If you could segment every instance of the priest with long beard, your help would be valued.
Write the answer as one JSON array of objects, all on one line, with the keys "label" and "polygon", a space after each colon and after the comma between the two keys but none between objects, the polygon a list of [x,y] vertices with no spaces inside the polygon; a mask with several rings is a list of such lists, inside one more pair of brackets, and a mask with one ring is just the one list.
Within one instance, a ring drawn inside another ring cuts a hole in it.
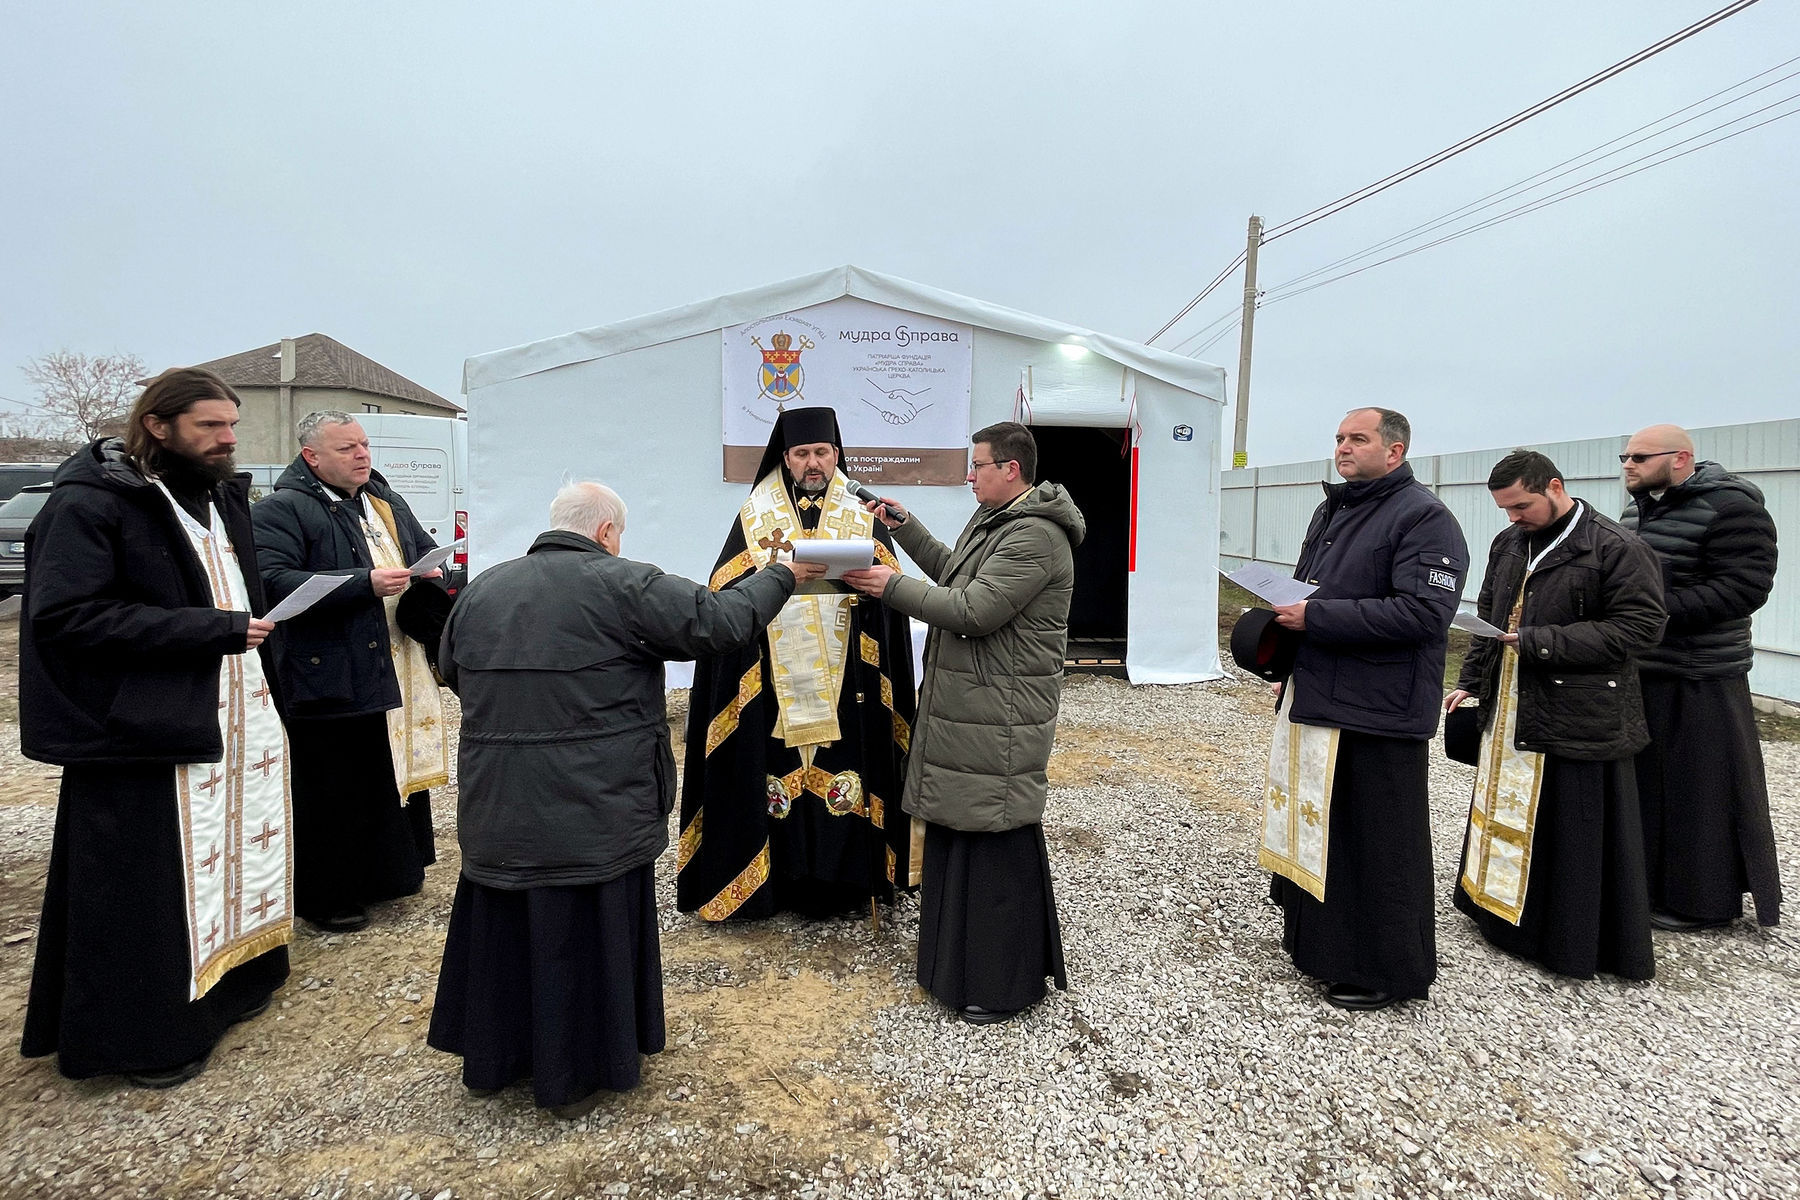
[{"label": "priest with long beard", "polygon": [[[923,829],[898,806],[915,704],[910,628],[907,618],[836,583],[804,585],[757,640],[743,651],[698,660],[690,699],[677,874],[678,907],[710,921],[768,916],[780,910],[822,917],[849,912],[917,883]],[[816,538],[873,539],[877,561],[897,568],[890,536],[856,500],[842,469],[842,439],[834,409],[816,407],[790,410],[777,417],[753,487],[731,528],[709,584],[716,591],[734,586],[797,542]]]},{"label": "priest with long beard", "polygon": [[21,1050],[28,1058],[56,1053],[59,1071],[73,1078],[120,1073],[139,1087],[172,1087],[197,1075],[228,1026],[262,1012],[287,974],[292,925],[287,747],[264,660],[269,634],[248,509],[248,480],[232,463],[240,399],[223,381],[201,369],[167,370],[148,385],[131,412],[126,437],[96,439],[57,469],[54,489],[26,535],[27,587],[20,629],[21,745],[27,757],[64,767]]}]

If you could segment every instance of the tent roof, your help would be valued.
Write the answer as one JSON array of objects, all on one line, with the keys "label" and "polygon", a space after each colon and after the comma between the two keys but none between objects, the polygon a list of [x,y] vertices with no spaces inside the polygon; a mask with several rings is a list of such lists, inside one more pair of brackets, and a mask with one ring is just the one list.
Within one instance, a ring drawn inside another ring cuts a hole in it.
[{"label": "tent roof", "polygon": [[1223,403],[1222,396],[1212,394],[1219,388],[1220,368],[1194,359],[861,268],[847,265],[623,321],[471,357],[464,362],[463,393],[563,366],[598,359],[797,310],[848,295],[886,306],[1036,340],[1077,345],[1138,372]]}]

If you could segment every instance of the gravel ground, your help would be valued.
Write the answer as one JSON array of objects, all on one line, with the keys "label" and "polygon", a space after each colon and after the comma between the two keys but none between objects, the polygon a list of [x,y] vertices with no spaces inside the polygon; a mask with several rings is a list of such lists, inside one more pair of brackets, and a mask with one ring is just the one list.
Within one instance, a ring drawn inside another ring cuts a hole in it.
[{"label": "gravel ground", "polygon": [[[1269,721],[1267,693],[1244,681],[1132,690],[1116,679],[1078,677],[1067,692],[1046,821],[1072,987],[1011,1024],[972,1029],[912,987],[917,903],[907,899],[872,933],[866,920],[711,928],[673,912],[672,860],[659,864],[671,1047],[647,1062],[644,1086],[570,1125],[538,1112],[517,1092],[478,1102],[461,1093],[455,1061],[422,1045],[454,872],[452,800],[440,796],[437,828],[447,852],[422,895],[389,907],[366,935],[295,942],[295,969],[276,1014],[234,1029],[201,1079],[167,1094],[63,1080],[43,1061],[0,1067],[0,1192],[6,1195],[601,1196],[1005,1197],[1176,1196],[1800,1196],[1800,942],[1787,927],[1656,936],[1658,978],[1651,984],[1565,981],[1489,949],[1448,903],[1471,771],[1437,758],[1433,767],[1440,971],[1430,1002],[1356,1015],[1326,1007],[1279,949],[1280,921],[1254,860],[1255,814]],[[15,730],[0,724],[0,1035],[17,1041],[51,819],[50,774],[17,758]],[[1785,886],[1795,896],[1800,744],[1765,743]]]}]

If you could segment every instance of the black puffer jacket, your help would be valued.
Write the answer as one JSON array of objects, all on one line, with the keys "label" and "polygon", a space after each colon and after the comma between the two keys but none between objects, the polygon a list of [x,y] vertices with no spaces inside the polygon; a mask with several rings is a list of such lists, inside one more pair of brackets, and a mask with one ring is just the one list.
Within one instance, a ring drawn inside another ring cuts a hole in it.
[{"label": "black puffer jacket", "polygon": [[[327,491],[300,456],[295,458],[268,496],[252,509],[263,581],[271,604],[278,603],[314,574],[346,574],[353,577],[302,614],[283,623],[285,639],[276,660],[293,718],[326,718],[383,712],[400,706],[401,697],[393,666],[384,604],[370,586],[371,557],[363,530],[361,500],[339,501]],[[375,471],[364,490],[391,505],[405,561],[411,563],[435,546],[407,505]]]},{"label": "black puffer jacket", "polygon": [[[613,556],[582,535],[554,530],[540,535],[525,557],[490,567],[463,590],[447,622],[439,652],[440,671],[463,703],[459,756],[458,833],[465,877],[487,886],[510,889],[605,882],[654,860],[666,846],[676,778],[666,714],[663,661],[734,652],[750,644],[793,593],[794,576],[785,569],[768,569],[720,593],[639,562]],[[709,722],[716,714],[695,712],[690,719]]]},{"label": "black puffer jacket", "polygon": [[1422,740],[1432,738],[1438,722],[1449,623],[1456,611],[1468,565],[1466,542],[1451,512],[1402,465],[1379,479],[1325,485],[1326,499],[1314,514],[1300,552],[1294,577],[1319,585],[1304,609],[1306,625],[1293,672],[1292,721],[1384,736]]},{"label": "black puffer jacket", "polygon": [[[21,744],[26,757],[55,764],[172,764],[217,762],[224,756],[217,709],[222,658],[244,652],[250,613],[216,608],[204,570],[168,500],[126,458],[117,438],[95,441],[72,456],[56,471],[54,489],[26,534],[27,585],[19,632]],[[248,508],[248,474],[214,487],[212,495],[238,559],[255,613],[265,611]]]},{"label": "black puffer jacket", "polygon": [[1666,490],[1659,500],[1646,491],[1635,492],[1622,517],[1622,526],[1639,534],[1661,561],[1668,621],[1663,643],[1646,653],[1640,665],[1644,672],[1695,679],[1746,675],[1752,666],[1751,615],[1765,604],[1771,591],[1777,563],[1776,529],[1759,488],[1727,472],[1717,462],[1701,461],[1687,480]]},{"label": "black puffer jacket", "polygon": [[[1586,506],[1568,533],[1529,576],[1519,628],[1519,705],[1514,744],[1519,750],[1551,753],[1576,760],[1609,761],[1628,757],[1649,743],[1634,658],[1656,644],[1664,621],[1658,565],[1647,546],[1615,522]],[[1481,618],[1506,629],[1526,571],[1529,534],[1514,526],[1494,539],[1478,603]],[[1476,638],[1463,664],[1457,686],[1481,698],[1485,723],[1493,718],[1502,645],[1492,638]]]}]

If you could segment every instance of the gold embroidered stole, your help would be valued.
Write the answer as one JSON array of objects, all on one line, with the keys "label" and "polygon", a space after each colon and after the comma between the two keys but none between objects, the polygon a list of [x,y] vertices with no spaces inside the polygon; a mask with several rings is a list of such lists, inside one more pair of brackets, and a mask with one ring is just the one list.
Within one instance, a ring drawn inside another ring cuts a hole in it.
[{"label": "gold embroidered stole", "polygon": [[[1470,811],[1461,885],[1478,906],[1517,925],[1525,902],[1543,767],[1543,753],[1519,751],[1515,746],[1518,705],[1518,654],[1516,644],[1501,644],[1501,669],[1496,690],[1496,710],[1482,744]],[[1509,632],[1518,632],[1529,569],[1509,617]]]},{"label": "gold embroidered stole", "polygon": [[[788,746],[799,749],[807,766],[817,748],[835,743],[841,736],[837,712],[845,672],[853,596],[835,593],[798,594],[790,598],[767,628],[777,714],[774,733]],[[825,493],[824,511],[813,531],[803,529],[785,486],[784,472],[777,468],[757,483],[739,513],[746,546],[770,551],[803,538],[873,538],[873,517],[849,496],[846,476],[836,471]]]},{"label": "gold embroidered stole", "polygon": [[1293,706],[1295,682],[1290,678],[1272,735],[1265,791],[1262,844],[1258,856],[1259,866],[1294,882],[1322,903],[1325,894],[1330,800],[1334,783],[1340,731],[1334,728],[1296,724],[1288,719]]},{"label": "gold embroidered stole", "polygon": [[[222,761],[177,766],[173,774],[182,843],[190,969],[190,1001],[206,994],[227,971],[292,940],[292,853],[288,753],[285,731],[273,704],[257,651],[222,656],[218,708],[223,750]],[[237,557],[216,506],[210,509],[210,531],[182,509],[158,480],[205,572],[214,605],[224,611],[250,611],[249,595]]]},{"label": "gold embroidered stole", "polygon": [[[402,706],[387,712],[389,742],[397,789],[403,806],[412,793],[448,784],[448,744],[445,732],[442,698],[423,646],[401,632],[395,620],[400,593],[383,599],[393,668],[401,692]],[[407,568],[402,552],[392,508],[386,501],[364,494],[381,525],[369,527],[371,559],[377,568]],[[435,586],[426,580],[411,586]]]}]

